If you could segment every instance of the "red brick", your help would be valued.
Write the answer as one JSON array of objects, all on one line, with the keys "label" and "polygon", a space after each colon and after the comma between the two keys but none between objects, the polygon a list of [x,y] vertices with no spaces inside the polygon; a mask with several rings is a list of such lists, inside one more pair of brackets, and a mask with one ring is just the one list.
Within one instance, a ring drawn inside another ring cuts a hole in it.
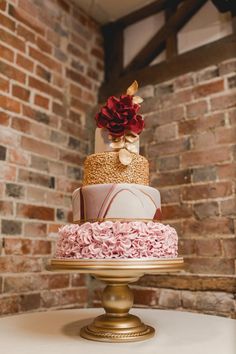
[{"label": "red brick", "polygon": [[214,81],[196,86],[194,89],[194,94],[195,98],[205,97],[210,95],[224,90],[224,81],[223,79],[219,79],[219,80]]},{"label": "red brick", "polygon": [[187,167],[192,166],[215,164],[215,163],[229,161],[230,159],[230,152],[228,148],[229,147],[217,147],[215,148],[209,149],[201,151],[196,151],[184,152],[182,156],[182,161],[183,167]]},{"label": "red brick", "polygon": [[20,24],[18,24],[17,29],[17,34],[19,37],[23,37],[27,42],[35,43],[35,34],[31,31],[27,29]]},{"label": "red brick", "polygon": [[44,97],[40,95],[35,95],[34,103],[37,105],[46,109],[48,109],[49,105],[49,99]]},{"label": "red brick", "polygon": [[20,103],[8,97],[0,95],[0,106],[1,108],[6,110],[9,111],[16,113],[20,113]]},{"label": "red brick", "polygon": [[20,54],[17,54],[16,63],[23,68],[28,71],[32,72],[33,70],[34,65],[33,61],[30,60],[24,56]]},{"label": "red brick", "polygon": [[208,112],[207,102],[205,101],[199,101],[197,102],[191,103],[186,106],[187,110],[187,118],[190,118],[200,116]]},{"label": "red brick", "polygon": [[234,260],[229,260],[219,257],[202,258],[200,257],[193,257],[191,258],[186,258],[185,261],[186,268],[185,269],[190,272],[201,274],[234,274]]},{"label": "red brick", "polygon": [[81,100],[74,97],[72,97],[71,100],[70,105],[71,103],[71,107],[75,109],[80,111],[81,112],[86,112],[89,108],[90,106],[86,103]]},{"label": "red brick", "polygon": [[9,162],[14,163],[12,164],[27,166],[29,165],[29,159],[30,161],[29,155],[28,153],[23,151],[18,148],[13,149],[12,147],[9,151]]},{"label": "red brick", "polygon": [[32,272],[38,272],[42,271],[43,268],[42,257],[28,257],[17,255],[13,255],[15,256],[10,256],[0,257],[0,271],[5,273],[9,273],[9,272],[13,273]]},{"label": "red brick", "polygon": [[6,31],[1,28],[0,29],[0,35],[1,41],[2,41],[16,49],[17,49],[24,52],[25,50],[25,44],[22,40]]},{"label": "red brick", "polygon": [[[50,127],[55,128],[59,127],[58,126],[58,118],[54,116],[50,116],[44,112],[33,109],[32,106],[27,106],[23,104],[23,115],[32,119],[38,122],[46,125],[50,125]],[[41,133],[40,131],[39,134]]]},{"label": "red brick", "polygon": [[[9,115],[4,112],[0,112],[0,125],[7,126],[9,125],[10,119]],[[1,88],[1,84],[0,82],[0,86]]]},{"label": "red brick", "polygon": [[29,223],[25,223],[25,227],[24,232],[26,236],[35,237],[33,236],[40,237],[45,237],[47,234],[47,224],[45,223],[31,222],[27,222]]},{"label": "red brick", "polygon": [[52,245],[51,241],[45,240],[36,240],[32,241],[32,254],[35,255],[51,255]]},{"label": "red brick", "polygon": [[211,108],[213,111],[226,109],[227,108],[235,107],[236,105],[236,94],[234,93],[230,94],[224,95],[218,97],[212,98],[210,102],[211,104]]},{"label": "red brick", "polygon": [[235,216],[236,214],[236,197],[234,196],[235,197],[221,202],[221,212],[223,216],[231,216],[229,215]]},{"label": "red brick", "polygon": [[40,293],[34,293],[32,294],[22,294],[20,297],[20,311],[31,311],[39,308],[41,303],[41,300]]},{"label": "red brick", "polygon": [[0,77],[0,91],[8,92],[9,90],[9,81],[4,79]]},{"label": "red brick", "polygon": [[236,257],[236,239],[234,236],[233,238],[225,239],[224,239],[220,242],[222,242],[223,255],[227,258],[231,258],[235,259]]},{"label": "red brick", "polygon": [[[48,82],[52,81],[51,80],[51,72],[42,67],[43,66],[37,65],[36,70],[36,75],[45,80]],[[55,85],[61,87],[61,85],[57,85],[57,84]]]},{"label": "red brick", "polygon": [[36,44],[40,50],[42,50],[44,52],[51,54],[52,52],[52,46],[50,44],[40,37],[37,37]]},{"label": "red brick", "polygon": [[0,199],[0,215],[3,216],[11,216],[13,213],[13,203],[9,201],[1,201]]},{"label": "red brick", "polygon": [[64,11],[69,13],[70,11],[70,3],[69,5],[66,1],[62,0],[58,0],[57,2],[58,4]]},{"label": "red brick", "polygon": [[103,49],[97,48],[92,48],[91,53],[92,55],[101,60],[103,60],[104,56],[104,54],[102,50]]},{"label": "red brick", "polygon": [[71,274],[71,285],[72,287],[76,287],[85,285],[85,276],[82,274]]},{"label": "red brick", "polygon": [[14,58],[14,52],[10,49],[4,46],[0,43],[0,48],[1,58],[3,58],[8,61],[13,62]]},{"label": "red brick", "polygon": [[48,282],[48,289],[56,289],[65,288],[69,286],[69,275],[65,274],[53,274],[49,277]]},{"label": "red brick", "polygon": [[31,57],[44,65],[50,69],[54,71],[54,70],[60,73],[62,69],[61,64],[60,64],[50,57],[42,53],[38,50],[32,47],[29,48],[29,53],[30,57]]},{"label": "red brick", "polygon": [[14,166],[2,165],[0,171],[0,179],[2,179],[6,181],[15,181],[16,179],[16,167]]},{"label": "red brick", "polygon": [[29,101],[30,93],[30,91],[22,87],[17,85],[13,85],[12,88],[12,92],[13,96],[14,96],[20,99],[25,101]]},{"label": "red brick", "polygon": [[179,185],[186,184],[191,182],[191,171],[189,170],[182,170],[174,172],[162,173],[159,177],[158,175],[153,179],[152,180],[152,185],[157,188],[160,186],[161,187],[163,187],[171,185]]},{"label": "red brick", "polygon": [[0,14],[0,20],[1,26],[5,27],[14,32],[15,30],[15,22],[13,21],[8,17],[7,17],[1,13]]},{"label": "red brick", "polygon": [[7,1],[3,0],[0,2],[0,10],[5,11],[6,9],[6,2]]},{"label": "red brick", "polygon": [[230,163],[229,163],[217,166],[217,174],[219,177],[219,179],[228,179],[232,180],[232,179],[236,178],[236,162],[232,162]]},{"label": "red brick", "polygon": [[59,105],[58,103],[54,102],[53,101],[53,105],[52,107],[53,113],[55,113],[57,115],[64,117],[66,117],[67,113],[67,110],[65,105]]},{"label": "red brick", "polygon": [[196,240],[192,239],[180,239],[178,243],[178,253],[183,256],[188,256],[196,254]]},{"label": "red brick", "polygon": [[209,129],[211,129],[225,125],[225,122],[224,113],[214,113],[216,114],[209,115],[195,119],[184,121],[179,122],[179,134],[184,134],[188,135],[199,132],[204,132],[208,130]]},{"label": "red brick", "polygon": [[151,143],[148,147],[148,154],[150,157],[154,155],[155,156],[159,156],[163,157],[163,155],[175,154],[178,153],[183,152],[190,149],[190,143],[188,138],[180,138],[182,139],[178,139],[171,141],[171,145],[169,141],[157,144],[151,145]]},{"label": "red brick", "polygon": [[5,238],[5,254],[8,255],[27,255],[31,253],[32,241],[28,239],[12,238],[13,237],[9,238]]},{"label": "red brick", "polygon": [[192,145],[193,149],[197,150],[201,150],[203,148],[201,147],[207,146],[208,148],[213,147],[216,145],[216,139],[215,134],[212,130],[203,133],[194,135],[192,138]]},{"label": "red brick", "polygon": [[162,217],[164,220],[167,219],[174,219],[183,218],[187,218],[192,216],[192,210],[190,206],[175,204],[177,205],[163,205],[162,208]]},{"label": "red brick", "polygon": [[91,90],[92,89],[92,85],[90,80],[85,76],[73,70],[69,69],[67,69],[66,72],[66,76],[70,79],[81,84],[83,86]]},{"label": "red brick", "polygon": [[40,206],[23,204],[17,204],[17,216],[31,219],[48,220],[54,220],[54,209],[52,208]]},{"label": "red brick", "polygon": [[35,17],[33,17],[20,8],[16,8],[9,4],[9,14],[28,27],[32,30],[32,29],[38,33],[42,35],[45,35],[45,30],[42,24],[39,23]]},{"label": "red brick", "polygon": [[48,291],[44,291],[42,294],[42,306],[46,308],[53,307],[76,304],[77,307],[79,304],[84,306],[87,300],[87,289],[83,288],[81,289],[72,289]]},{"label": "red brick", "polygon": [[5,76],[9,77],[9,78],[17,81],[21,83],[25,83],[25,81],[26,75],[21,71],[10,65],[5,63],[5,62],[0,61],[0,73],[4,75]]},{"label": "red brick", "polygon": [[73,45],[75,44],[69,43],[67,49],[67,51],[77,57],[81,60],[85,62],[89,61],[88,60],[88,54],[82,50],[81,49],[80,47]]},{"label": "red brick", "polygon": [[194,210],[194,212],[197,218],[198,219],[202,220],[202,219],[206,218],[219,216],[219,205],[217,201],[209,201],[211,202],[206,201],[205,202],[199,203],[194,204],[193,208]]},{"label": "red brick", "polygon": [[[12,296],[4,296],[0,298],[0,314],[3,315],[18,313],[19,311],[19,297],[15,295],[10,295]],[[0,5],[1,7],[1,3],[0,1]]]},{"label": "red brick", "polygon": [[187,186],[189,187],[184,187],[182,191],[182,196],[183,200],[195,200],[202,199],[215,198],[219,198],[228,196],[232,195],[233,191],[233,189],[232,182],[221,182],[217,183],[213,183],[197,185]]},{"label": "red brick", "polygon": [[225,128],[220,128],[216,130],[216,142],[220,144],[231,144],[236,142],[236,125],[235,127]]},{"label": "red brick", "polygon": [[159,291],[155,289],[150,289],[138,288],[132,287],[132,289],[134,296],[134,304],[137,305],[143,305],[154,306],[158,303],[159,295]]},{"label": "red brick", "polygon": [[196,249],[197,255],[202,256],[210,256],[212,257],[217,256],[221,256],[221,248],[220,241],[216,239],[212,239],[204,240],[200,239],[196,241]]},{"label": "red brick", "polygon": [[58,153],[57,148],[51,145],[41,142],[41,141],[26,137],[23,136],[21,140],[21,146],[25,149],[29,151],[37,153],[43,156],[46,156],[57,159]]},{"label": "red brick", "polygon": [[31,77],[29,77],[29,86],[49,95],[53,95],[52,96],[61,100],[63,99],[62,93],[58,90],[50,85],[39,80],[35,78]]},{"label": "red brick", "polygon": [[159,142],[163,142],[163,141],[175,139],[177,136],[177,127],[176,123],[171,123],[169,124],[163,125],[156,128],[155,130],[154,137],[155,141]]}]

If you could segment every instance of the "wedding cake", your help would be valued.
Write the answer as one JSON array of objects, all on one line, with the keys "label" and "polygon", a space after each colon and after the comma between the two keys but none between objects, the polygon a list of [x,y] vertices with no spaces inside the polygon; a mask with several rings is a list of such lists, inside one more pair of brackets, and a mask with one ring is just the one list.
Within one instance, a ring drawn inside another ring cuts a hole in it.
[{"label": "wedding cake", "polygon": [[56,257],[62,259],[120,259],[143,258],[177,258],[178,237],[174,228],[160,223],[161,211],[161,204],[159,191],[149,186],[149,165],[147,159],[139,154],[139,136],[144,127],[144,120],[138,112],[143,99],[135,95],[138,88],[136,80],[128,89],[126,93],[119,98],[112,96],[108,98],[107,102],[96,116],[97,128],[95,134],[95,153],[87,157],[84,164],[84,175],[82,187],[75,190],[72,197],[73,217],[74,224],[66,225],[60,228],[56,251]]}]

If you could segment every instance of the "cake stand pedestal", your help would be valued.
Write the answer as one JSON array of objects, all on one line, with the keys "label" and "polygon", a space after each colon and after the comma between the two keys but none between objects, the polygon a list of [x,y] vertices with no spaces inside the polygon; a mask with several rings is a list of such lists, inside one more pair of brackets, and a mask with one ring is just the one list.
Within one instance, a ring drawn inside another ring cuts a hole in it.
[{"label": "cake stand pedestal", "polygon": [[73,271],[81,273],[88,273],[107,284],[102,295],[102,305],[105,310],[105,314],[99,316],[89,325],[81,329],[80,335],[84,338],[95,341],[110,342],[132,342],[145,340],[153,336],[155,332],[154,328],[145,324],[136,316],[128,313],[133,304],[133,294],[128,284],[136,281],[145,274],[159,274],[165,272],[170,272],[182,270],[184,263],[182,257],[169,259],[130,259],[124,260],[120,259],[100,260],[84,260],[86,259],[72,260],[52,259],[48,269],[56,271]]}]

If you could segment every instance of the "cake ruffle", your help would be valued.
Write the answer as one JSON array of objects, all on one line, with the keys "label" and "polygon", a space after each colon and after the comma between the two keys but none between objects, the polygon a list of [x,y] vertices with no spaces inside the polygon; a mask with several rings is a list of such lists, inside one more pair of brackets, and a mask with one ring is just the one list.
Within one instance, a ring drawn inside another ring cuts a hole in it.
[{"label": "cake ruffle", "polygon": [[59,239],[57,244],[56,255],[57,258],[82,259],[116,259],[139,258],[172,258],[177,257],[178,243],[178,237],[175,229],[167,225],[155,222],[149,222],[147,223],[139,221],[132,222],[106,221],[101,223],[97,222],[92,223],[88,222],[81,225],[75,224],[65,225],[59,229]]}]

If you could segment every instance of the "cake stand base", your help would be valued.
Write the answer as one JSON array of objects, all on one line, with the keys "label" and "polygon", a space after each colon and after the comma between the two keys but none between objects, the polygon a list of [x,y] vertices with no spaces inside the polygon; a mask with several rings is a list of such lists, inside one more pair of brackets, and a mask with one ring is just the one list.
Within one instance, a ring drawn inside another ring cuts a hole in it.
[{"label": "cake stand base", "polygon": [[105,314],[99,316],[89,325],[81,329],[80,335],[84,338],[91,340],[106,342],[132,342],[145,340],[152,337],[155,333],[155,329],[145,324],[136,316],[128,313],[133,304],[133,294],[128,284],[136,281],[145,274],[157,274],[167,272],[180,271],[183,267],[183,258],[178,258],[157,260],[155,259],[135,259],[121,260],[123,259],[99,260],[67,260],[55,259],[51,260],[51,264],[48,270],[63,271],[76,271],[82,273],[89,273],[107,284],[102,294],[102,305],[105,310]]}]

